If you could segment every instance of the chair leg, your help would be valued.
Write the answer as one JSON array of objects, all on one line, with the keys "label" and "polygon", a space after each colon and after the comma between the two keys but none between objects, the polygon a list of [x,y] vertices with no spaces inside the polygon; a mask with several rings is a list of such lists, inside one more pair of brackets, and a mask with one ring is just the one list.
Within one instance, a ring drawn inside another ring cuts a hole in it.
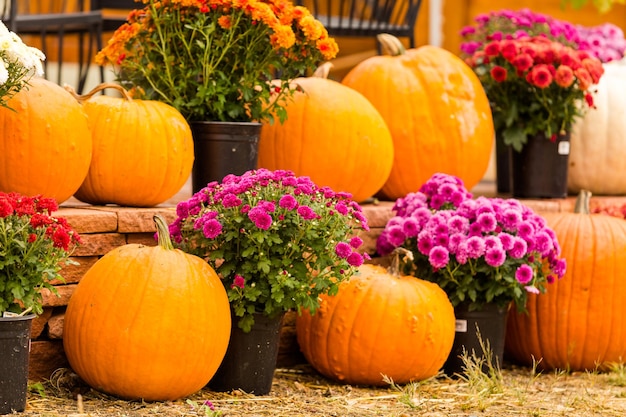
[{"label": "chair leg", "polygon": [[64,36],[65,32],[64,31],[64,27],[61,25],[58,36],[58,65],[57,84],[60,85],[62,84],[62,72],[63,56]]},{"label": "chair leg", "polygon": [[[97,49],[96,54],[103,48],[103,44],[102,40],[103,38],[103,22],[101,21],[97,27],[96,42]],[[103,83],[105,82],[104,69],[104,67],[98,64],[100,77],[100,82]],[[104,90],[103,89],[102,94],[104,94]]]},{"label": "chair leg", "polygon": [[[81,94],[84,87],[86,76],[87,70],[85,69],[84,58],[85,60],[84,53],[84,33],[78,33],[78,40],[79,44],[78,49],[78,76],[77,93]],[[88,57],[92,51],[89,49]],[[91,48],[91,45],[88,46]]]}]

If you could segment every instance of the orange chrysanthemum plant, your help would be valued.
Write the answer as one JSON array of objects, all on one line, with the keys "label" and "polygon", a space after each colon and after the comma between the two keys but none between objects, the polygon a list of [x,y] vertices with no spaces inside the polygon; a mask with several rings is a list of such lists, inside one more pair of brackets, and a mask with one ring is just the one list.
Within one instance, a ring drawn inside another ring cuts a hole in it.
[{"label": "orange chrysanthemum plant", "polygon": [[478,75],[490,101],[496,131],[501,131],[505,144],[510,145],[519,152],[526,143],[528,137],[543,133],[546,137],[555,140],[557,136],[570,131],[575,120],[583,115],[586,109],[593,106],[593,85],[597,84],[604,71],[601,62],[585,51],[577,51],[560,43],[539,36],[510,40],[492,41],[471,56],[466,61]]},{"label": "orange chrysanthemum plant", "polygon": [[112,65],[119,81],[139,98],[160,100],[178,109],[188,121],[273,121],[275,115],[282,121],[287,116],[283,108],[293,91],[288,82],[297,77],[304,76],[324,61],[336,57],[338,46],[320,22],[314,18],[306,8],[294,5],[286,0],[143,0],[145,7],[130,13],[125,24],[117,30],[105,48],[98,53],[95,61],[101,65]]}]

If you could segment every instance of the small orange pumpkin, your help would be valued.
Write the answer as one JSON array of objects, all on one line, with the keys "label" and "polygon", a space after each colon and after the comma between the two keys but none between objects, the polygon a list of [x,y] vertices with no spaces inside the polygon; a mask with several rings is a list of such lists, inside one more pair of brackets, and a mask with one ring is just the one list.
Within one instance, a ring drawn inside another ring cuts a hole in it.
[{"label": "small orange pumpkin", "polygon": [[[82,103],[87,115],[93,138],[93,157],[86,178],[75,194],[76,198],[89,204],[116,204],[125,206],[148,207],[162,203],[177,193],[189,178],[194,160],[194,150],[191,129],[182,115],[174,108],[164,103],[153,100],[133,100],[122,86],[110,83],[103,83],[84,96],[74,96]],[[114,88],[122,94],[122,98],[95,94],[107,88]]]},{"label": "small orange pumpkin", "polygon": [[393,55],[374,56],[363,61],[356,66],[343,78],[342,83],[364,94],[381,114],[390,130],[394,145],[394,160],[391,172],[380,193],[382,197],[393,200],[415,191],[435,173],[440,172],[457,176],[463,180],[468,189],[474,187],[484,176],[489,164],[494,140],[494,129],[492,115],[486,94],[477,76],[461,59],[444,49],[428,45],[415,49],[405,50],[400,41],[391,35],[381,34],[378,39]]},{"label": "small orange pumpkin", "polygon": [[302,91],[297,91],[286,107],[288,117],[285,123],[263,124],[259,145],[258,166],[272,170],[281,169],[292,170],[297,176],[309,176],[316,184],[351,193],[354,200],[360,202],[374,195],[384,184],[391,170],[393,159],[393,143],[389,130],[380,114],[362,94],[339,83],[325,78],[329,66],[320,67],[319,76],[294,80]]},{"label": "small orange pumpkin", "polygon": [[296,319],[297,338],[300,348],[308,362],[319,372],[327,377],[344,383],[366,385],[385,385],[382,375],[389,377],[395,382],[401,384],[416,380],[422,380],[436,375],[446,360],[451,350],[455,335],[455,319],[454,310],[445,292],[436,284],[410,276],[399,276],[381,266],[367,264],[359,267],[359,273],[340,285],[338,293],[334,296],[323,296],[321,306],[313,316],[304,310]]},{"label": "small orange pumpkin", "polygon": [[205,386],[214,375],[226,353],[231,328],[230,309],[226,291],[214,270],[202,259],[173,248],[163,218],[155,217],[160,244],[154,247],[130,244],[113,249],[95,263],[82,278],[71,298],[65,315],[63,344],[69,362],[74,371],[93,388],[126,399],[142,399],[151,401],[174,400],[190,395]]},{"label": "small orange pumpkin", "polygon": [[527,306],[528,314],[512,312],[508,315],[505,348],[507,355],[521,364],[532,365],[534,361],[539,361],[538,366],[543,369],[558,369],[585,370],[606,369],[610,363],[622,362],[626,357],[626,304],[623,299],[626,290],[626,221],[602,214],[589,214],[589,192],[583,191],[579,196],[574,213],[546,213],[544,217],[557,236],[562,248],[562,255],[568,262],[566,273],[562,279],[550,285],[545,294],[529,296]]},{"label": "small orange pumpkin", "polygon": [[40,194],[56,200],[60,203],[70,198],[79,187],[87,175],[92,155],[92,139],[85,111],[68,92],[58,85],[42,78],[32,78],[26,87],[10,99],[7,104],[14,110],[0,107],[0,191],[21,193],[25,195],[35,195]]}]

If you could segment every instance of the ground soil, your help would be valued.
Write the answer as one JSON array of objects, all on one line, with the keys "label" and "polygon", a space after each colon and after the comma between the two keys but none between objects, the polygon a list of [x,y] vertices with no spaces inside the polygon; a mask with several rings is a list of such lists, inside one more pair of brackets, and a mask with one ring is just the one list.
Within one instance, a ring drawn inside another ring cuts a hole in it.
[{"label": "ground soil", "polygon": [[[426,417],[453,416],[476,417],[481,416],[582,416],[626,416],[626,366],[616,365],[612,372],[573,372],[559,371],[539,372],[532,369],[505,364],[501,373],[493,375],[470,373],[462,378],[451,378],[441,375],[425,381],[398,386],[392,384],[382,387],[360,387],[342,384],[324,378],[307,365],[277,370],[270,396],[255,396],[240,392],[218,393],[205,389],[188,398],[173,402],[148,403],[139,401],[123,401],[90,389],[68,370],[61,370],[45,383],[31,386],[26,410],[18,415],[29,416],[69,416],[73,417],[92,416],[216,416],[250,417],[254,416],[291,417],[313,416],[318,417],[359,417],[380,416],[391,417],[422,416]],[[212,404],[213,412],[208,406],[207,400]]]}]

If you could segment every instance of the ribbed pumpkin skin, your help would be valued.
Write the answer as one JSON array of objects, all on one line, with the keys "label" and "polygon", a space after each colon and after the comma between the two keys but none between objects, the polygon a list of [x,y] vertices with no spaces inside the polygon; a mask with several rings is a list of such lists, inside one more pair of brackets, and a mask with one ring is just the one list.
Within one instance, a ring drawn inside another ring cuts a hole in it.
[{"label": "ribbed pumpkin skin", "polygon": [[323,78],[312,77],[295,80],[305,92],[297,92],[287,107],[288,119],[283,123],[263,124],[259,145],[258,166],[272,170],[281,169],[292,170],[297,176],[309,176],[317,185],[330,187],[336,191],[351,192],[355,201],[360,202],[374,195],[383,185],[390,173],[393,161],[393,143],[389,130],[380,114],[363,95],[334,81]]},{"label": "ribbed pumpkin skin", "polygon": [[113,250],[96,262],[80,281],[70,300],[65,316],[63,341],[66,355],[73,370],[93,388],[125,399],[143,399],[151,401],[174,400],[190,395],[205,386],[215,373],[225,354],[229,340],[231,323],[229,305],[226,293],[219,279],[211,267],[201,259],[176,250],[130,244]]},{"label": "ribbed pumpkin skin", "polygon": [[476,75],[462,60],[444,49],[432,46],[424,46],[419,48],[407,50],[404,55],[394,56],[381,55],[369,58],[358,64],[343,78],[342,83],[364,94],[379,111],[390,129],[394,145],[394,160],[391,172],[381,191],[382,196],[394,200],[416,190],[434,174],[438,172],[454,175],[462,179],[469,190],[483,178],[489,164],[494,138],[493,120],[487,97]]},{"label": "ribbed pumpkin skin", "polygon": [[56,84],[41,78],[34,78],[29,81],[29,85],[13,97],[7,104],[16,111],[0,107],[0,192],[17,192],[27,195],[42,194],[47,197],[54,198],[60,203],[71,197],[83,181],[88,171],[92,153],[92,141],[86,114],[78,102],[66,91]]},{"label": "ribbed pumpkin skin", "polygon": [[386,385],[380,374],[388,376],[395,382],[401,384],[414,380],[422,380],[436,375],[451,351],[455,333],[455,321],[454,310],[445,293],[435,284],[408,276],[396,277],[389,274],[385,268],[375,265],[362,265],[359,273],[346,282],[342,283],[337,296],[324,296],[320,309],[312,316],[306,311],[296,318],[297,338],[300,348],[308,362],[319,372],[329,378],[350,384],[367,385]]},{"label": "ribbed pumpkin skin", "polygon": [[190,175],[194,159],[193,141],[191,131],[183,116],[174,108],[162,102],[142,100],[129,100],[109,96],[97,95],[84,102],[84,108],[88,115],[93,137],[94,148],[92,161],[86,178],[75,195],[77,199],[92,204],[116,204],[125,206],[146,207],[157,205],[169,199],[179,191]]},{"label": "ribbed pumpkin skin", "polygon": [[594,96],[594,108],[587,110],[586,114],[575,122],[571,134],[571,145],[568,164],[568,191],[575,194],[584,189],[591,191],[594,195],[626,195],[626,177],[623,173],[623,166],[626,159],[626,121],[623,116],[626,111],[626,101],[624,97],[626,90],[626,65],[620,61],[603,64],[605,71],[598,84]]},{"label": "ribbed pumpkin skin", "polygon": [[558,282],[549,285],[546,293],[536,296],[530,296],[528,302],[528,315],[513,312],[508,316],[505,349],[508,355],[522,364],[531,365],[533,355],[536,360],[542,359],[538,366],[545,369],[595,370],[598,365],[623,361],[626,356],[626,304],[624,300],[626,287],[626,221],[599,214],[587,215],[570,213],[558,214],[545,214],[546,219],[557,235],[562,248],[562,254],[568,263],[566,275]]}]

